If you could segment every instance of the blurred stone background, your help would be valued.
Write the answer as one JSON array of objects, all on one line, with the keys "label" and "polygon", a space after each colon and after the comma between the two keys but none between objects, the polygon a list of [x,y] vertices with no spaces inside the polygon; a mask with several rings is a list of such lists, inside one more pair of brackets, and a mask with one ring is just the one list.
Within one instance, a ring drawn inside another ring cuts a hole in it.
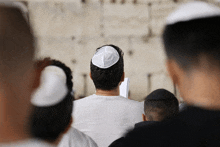
[{"label": "blurred stone background", "polygon": [[[37,41],[38,49],[36,58],[50,57],[60,60],[69,66],[73,72],[74,89],[76,93],[76,97],[83,95],[87,96],[95,92],[95,88],[89,76],[90,68],[90,61],[97,47],[107,44],[113,44],[119,46],[124,52],[125,75],[130,78],[130,88],[131,98],[140,101],[150,92],[158,88],[164,88],[174,93],[175,93],[174,86],[169,77],[166,71],[165,62],[165,56],[161,40],[161,35],[166,17],[178,6],[183,3],[194,0],[28,0],[26,1],[21,1],[27,6],[29,13],[29,21],[33,26]],[[218,6],[219,4],[219,0],[205,0]]]}]

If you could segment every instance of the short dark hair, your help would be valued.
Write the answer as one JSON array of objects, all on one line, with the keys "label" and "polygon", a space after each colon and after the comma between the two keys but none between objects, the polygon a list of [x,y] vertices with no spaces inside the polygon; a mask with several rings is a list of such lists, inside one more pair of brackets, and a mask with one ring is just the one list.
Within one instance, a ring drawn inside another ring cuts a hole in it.
[{"label": "short dark hair", "polygon": [[50,61],[50,65],[58,66],[59,67],[63,69],[67,77],[67,82],[68,92],[64,99],[59,103],[53,106],[47,107],[41,107],[35,106],[33,107],[33,111],[31,117],[31,131],[32,135],[36,138],[38,138],[51,142],[57,141],[56,140],[62,132],[64,132],[66,128],[67,128],[71,121],[71,117],[73,106],[73,102],[74,98],[71,93],[73,84],[72,81],[72,73],[69,67],[68,67],[63,63],[57,60],[51,60],[47,58],[42,61],[42,62],[46,60]]},{"label": "short dark hair", "polygon": [[64,132],[66,128],[67,128],[71,121],[71,117],[73,106],[73,100],[72,95],[68,92],[63,101],[53,106],[47,107],[42,107],[34,106],[32,115],[31,116],[31,132],[33,136],[33,137],[48,141],[51,142],[57,141],[56,140],[62,132]]},{"label": "short dark hair", "polygon": [[153,121],[160,120],[160,121],[169,119],[177,115],[179,111],[179,103],[176,97],[170,92],[164,89],[157,89],[151,93],[145,98],[144,107],[145,115],[148,119],[149,121]]},{"label": "short dark hair", "polygon": [[192,66],[198,66],[200,61],[201,56],[206,55],[204,56],[208,57],[209,61],[214,61],[213,64],[217,64],[220,65],[220,29],[220,16],[213,16],[215,17],[211,17],[191,20],[182,22],[178,22],[174,24],[168,25],[166,25],[163,34],[163,41],[168,58],[173,59],[184,69],[186,70],[191,69]]},{"label": "short dark hair", "polygon": [[[116,88],[121,80],[122,74],[123,76],[124,68],[123,53],[121,49],[118,47],[114,45],[103,45],[106,46],[110,46],[112,47],[118,52],[119,56],[119,60],[117,63],[110,67],[106,69],[102,69],[92,64],[92,62],[91,60],[90,66],[92,79],[96,88],[96,89],[107,90],[112,90]],[[96,50],[96,51],[103,47],[104,46],[100,47]]]}]

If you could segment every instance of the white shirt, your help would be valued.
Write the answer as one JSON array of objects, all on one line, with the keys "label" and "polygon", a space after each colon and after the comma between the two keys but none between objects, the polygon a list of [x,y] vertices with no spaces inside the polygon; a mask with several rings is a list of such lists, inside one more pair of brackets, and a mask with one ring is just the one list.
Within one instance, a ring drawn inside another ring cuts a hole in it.
[{"label": "white shirt", "polygon": [[4,144],[5,143],[1,144],[0,142],[0,147],[55,147],[55,145],[53,145],[39,139],[28,139],[26,140],[20,141]]},{"label": "white shirt", "polygon": [[74,111],[73,115],[74,121],[73,126],[91,137],[92,137],[99,147],[106,147],[112,143],[115,140],[122,136],[129,128],[134,127],[135,123],[142,121],[143,105],[142,103],[132,100],[119,96],[100,96],[95,94],[88,97],[78,100],[74,101]]},{"label": "white shirt", "polygon": [[97,147],[97,144],[88,136],[76,129],[71,127],[68,132],[64,135],[58,146],[59,147]]}]

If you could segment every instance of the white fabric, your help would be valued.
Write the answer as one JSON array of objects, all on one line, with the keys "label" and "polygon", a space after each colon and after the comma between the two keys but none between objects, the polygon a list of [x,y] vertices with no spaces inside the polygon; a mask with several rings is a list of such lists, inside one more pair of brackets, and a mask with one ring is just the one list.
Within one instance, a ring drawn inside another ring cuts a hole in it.
[{"label": "white fabric", "polygon": [[119,88],[120,88],[120,96],[127,98],[128,98],[129,90],[130,79],[128,78],[124,78],[124,80],[121,84]]},{"label": "white fabric", "polygon": [[98,147],[96,143],[88,136],[76,129],[71,127],[69,131],[64,135],[58,146],[59,147]]},{"label": "white fabric", "polygon": [[76,128],[93,138],[99,147],[106,147],[112,143],[115,140],[122,136],[129,128],[133,127],[135,123],[142,121],[143,105],[139,102],[132,100],[119,96],[99,96],[94,94],[88,97],[78,100],[74,101],[74,110],[73,114],[74,122],[72,125]]},{"label": "white fabric", "polygon": [[217,7],[213,5],[207,4],[209,3],[198,1],[194,1],[196,2],[190,2],[186,4],[181,5],[178,9],[169,15],[166,22],[168,24],[173,24],[182,21],[188,21],[190,20],[202,18],[214,16],[220,16],[220,9]]},{"label": "white fabric", "polygon": [[36,106],[51,106],[57,104],[63,100],[68,91],[66,83],[66,75],[64,71],[60,68],[56,66],[47,66],[42,72],[39,88],[34,92],[31,101],[31,103]]},{"label": "white fabric", "polygon": [[119,55],[118,53],[113,47],[109,46],[105,46],[101,48],[97,50],[97,51],[94,55],[92,59],[92,64],[100,68],[101,68],[105,69],[110,67],[117,63],[119,59]]},{"label": "white fabric", "polygon": [[1,144],[0,142],[0,147],[54,147],[56,146],[48,143],[47,143],[44,141],[37,139],[28,139],[30,140],[26,140],[14,142],[5,144]]}]

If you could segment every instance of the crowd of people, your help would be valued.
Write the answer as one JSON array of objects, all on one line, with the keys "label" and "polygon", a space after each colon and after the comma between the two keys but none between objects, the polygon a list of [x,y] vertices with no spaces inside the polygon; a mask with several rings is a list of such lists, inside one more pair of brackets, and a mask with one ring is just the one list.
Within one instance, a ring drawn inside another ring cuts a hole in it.
[{"label": "crowd of people", "polygon": [[123,52],[118,46],[111,44],[98,47],[90,63],[90,76],[95,86],[96,90],[94,94],[79,100],[74,100],[73,89],[72,72],[70,68],[60,61],[55,59],[47,58],[37,61],[34,60],[36,48],[35,41],[31,27],[20,9],[13,5],[6,5],[0,4],[0,101],[0,147],[51,147],[55,146],[62,147],[141,147],[149,146],[164,147],[172,146],[185,147],[199,147],[220,146],[220,8],[204,2],[190,2],[181,6],[175,11],[168,16],[162,37],[165,50],[167,57],[166,62],[167,70],[173,82],[178,88],[180,94],[187,106],[183,108],[179,109],[179,103],[174,94],[165,89],[157,89],[146,96],[144,103],[136,101],[120,96],[119,86],[124,80],[125,75],[124,68]]}]

